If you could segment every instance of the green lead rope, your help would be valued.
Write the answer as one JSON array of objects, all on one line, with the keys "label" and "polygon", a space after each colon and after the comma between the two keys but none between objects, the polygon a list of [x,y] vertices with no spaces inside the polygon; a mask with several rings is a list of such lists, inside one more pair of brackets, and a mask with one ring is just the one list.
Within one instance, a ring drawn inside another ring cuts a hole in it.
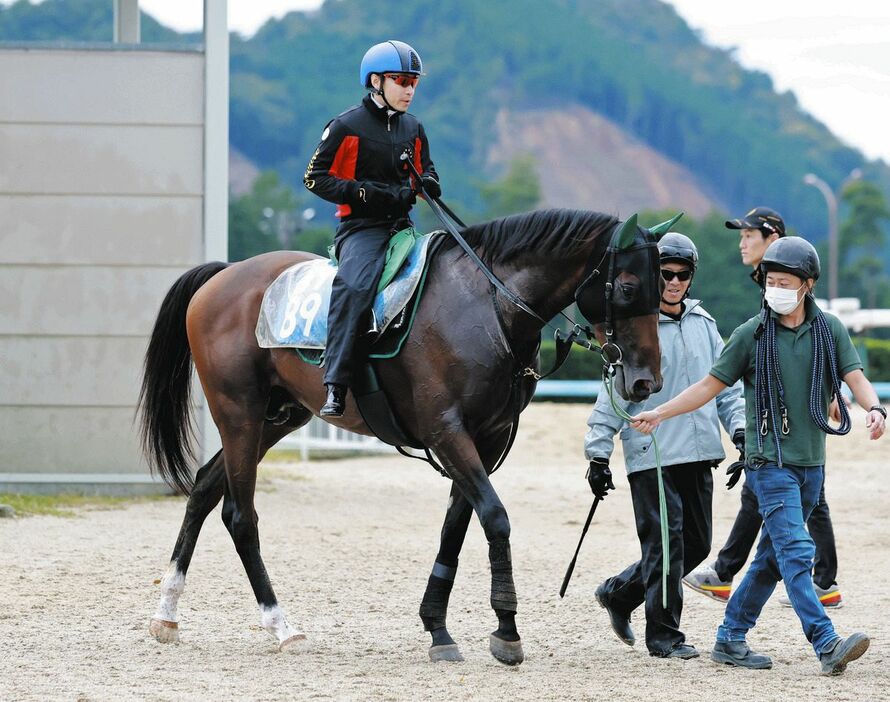
[{"label": "green lead rope", "polygon": [[[659,510],[662,550],[662,605],[665,610],[668,606],[668,600],[667,591],[670,559],[669,535],[667,523],[667,511],[662,469],[656,437],[652,434],[652,443],[655,453],[659,500]],[[631,416],[615,403],[612,376],[609,368],[604,368],[603,383],[607,388],[612,408],[616,415],[625,420],[629,421]]]}]

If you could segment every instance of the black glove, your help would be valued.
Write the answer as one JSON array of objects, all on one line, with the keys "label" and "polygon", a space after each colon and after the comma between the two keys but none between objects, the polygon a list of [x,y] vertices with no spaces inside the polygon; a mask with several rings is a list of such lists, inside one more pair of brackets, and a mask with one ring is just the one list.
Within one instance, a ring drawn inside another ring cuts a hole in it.
[{"label": "black glove", "polygon": [[739,451],[741,460],[745,459],[745,453],[746,449],[745,444],[745,430],[741,428],[735,431],[732,437],[732,441],[738,451]]},{"label": "black glove", "polygon": [[358,184],[357,195],[357,199],[361,202],[376,209],[385,209],[392,208],[398,204],[398,187],[389,186],[385,184],[371,181],[363,181]]},{"label": "black glove", "polygon": [[398,208],[406,212],[415,204],[417,193],[412,188],[405,186],[393,186],[394,199]]},{"label": "black glove", "polygon": [[424,190],[430,197],[435,199],[441,197],[442,192],[441,187],[437,179],[432,174],[426,174],[422,176],[422,182]]},{"label": "black glove", "polygon": [[594,496],[601,499],[605,498],[609,490],[614,490],[615,487],[612,481],[612,474],[609,468],[609,464],[608,459],[600,458],[596,458],[590,461],[587,476],[588,482]]},{"label": "black glove", "polygon": [[746,451],[745,442],[745,433],[744,429],[737,429],[734,433],[732,439],[734,445],[739,452],[739,459],[727,467],[726,474],[729,478],[726,484],[727,489],[731,489],[740,481],[745,465]]}]

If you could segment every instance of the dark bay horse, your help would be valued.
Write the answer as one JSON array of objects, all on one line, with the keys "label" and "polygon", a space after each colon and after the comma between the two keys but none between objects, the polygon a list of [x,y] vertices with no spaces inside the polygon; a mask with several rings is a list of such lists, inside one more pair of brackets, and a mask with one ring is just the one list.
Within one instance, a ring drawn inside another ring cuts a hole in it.
[{"label": "dark bay horse", "polygon": [[[286,268],[314,256],[303,252],[275,252],[234,264],[208,263],[188,271],[172,286],[161,306],[147,352],[140,400],[142,439],[150,463],[169,484],[190,495],[150,631],[160,641],[178,640],[177,605],[201,527],[209,512],[223,499],[222,515],[259,604],[262,626],[277,639],[280,649],[304,647],[307,637],[288,621],[275,596],[262,559],[254,499],[258,463],[273,445],[317,414],[325,398],[321,369],[301,361],[291,349],[260,349],[254,334],[264,290]],[[488,476],[508,442],[516,409],[527,406],[537,382],[525,369],[536,370],[542,323],[497,294],[468,256],[449,238],[431,259],[427,283],[409,336],[398,357],[377,363],[380,378],[405,429],[434,453],[452,481],[439,550],[419,611],[426,630],[432,633],[432,660],[462,660],[446,626],[446,610],[460,552],[471,516],[475,511],[490,547],[491,601],[500,625],[490,638],[491,653],[502,662],[515,665],[524,659],[515,619],[517,606],[510,551],[510,522]],[[581,311],[594,323],[606,319],[609,335],[597,324],[597,338],[621,350],[616,386],[627,399],[642,400],[661,387],[657,330],[658,257],[651,232],[636,225],[636,215],[622,226],[614,217],[585,211],[550,210],[512,216],[465,229],[464,237],[505,284],[544,319],[550,319],[577,299]],[[193,361],[222,441],[222,449],[191,478],[190,377]],[[328,421],[357,433],[370,434],[350,399],[346,415]],[[608,312],[587,310],[605,296],[610,290]]]}]

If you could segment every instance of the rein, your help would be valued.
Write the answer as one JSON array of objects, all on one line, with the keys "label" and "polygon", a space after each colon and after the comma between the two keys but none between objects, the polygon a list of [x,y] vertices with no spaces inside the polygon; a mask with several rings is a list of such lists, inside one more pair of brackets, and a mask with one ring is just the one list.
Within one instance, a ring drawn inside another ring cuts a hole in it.
[{"label": "rein", "polygon": [[[553,331],[558,344],[561,338],[562,331],[536,312],[518,295],[507,287],[486,265],[459,232],[454,223],[466,229],[466,225],[440,199],[431,197],[423,186],[423,180],[412,160],[410,150],[406,149],[400,157],[408,166],[415,177],[415,182],[427,203],[452,237],[486,277],[494,288],[503,294],[509,301]],[[589,327],[580,325],[562,312],[559,312],[573,324],[573,330],[563,343],[571,347],[572,343],[587,350],[600,352],[605,361],[604,349],[593,341],[593,332]],[[559,364],[544,375],[539,375],[531,369],[526,375],[533,376],[536,380],[552,375],[565,360],[566,353]],[[585,341],[578,340],[582,333],[587,337]],[[616,256],[610,258],[610,270]],[[609,314],[611,305],[607,304],[607,314]]]}]

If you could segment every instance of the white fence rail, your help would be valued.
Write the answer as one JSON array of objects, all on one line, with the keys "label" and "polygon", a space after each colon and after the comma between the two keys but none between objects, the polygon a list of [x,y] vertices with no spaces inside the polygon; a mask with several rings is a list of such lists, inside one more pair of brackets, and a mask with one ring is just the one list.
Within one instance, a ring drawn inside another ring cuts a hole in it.
[{"label": "white fence rail", "polygon": [[376,438],[357,434],[334,426],[314,417],[308,424],[283,439],[277,444],[275,448],[290,450],[300,450],[302,460],[308,460],[310,451],[314,450],[331,451],[347,451],[385,453],[395,452],[394,448],[382,442]]}]

